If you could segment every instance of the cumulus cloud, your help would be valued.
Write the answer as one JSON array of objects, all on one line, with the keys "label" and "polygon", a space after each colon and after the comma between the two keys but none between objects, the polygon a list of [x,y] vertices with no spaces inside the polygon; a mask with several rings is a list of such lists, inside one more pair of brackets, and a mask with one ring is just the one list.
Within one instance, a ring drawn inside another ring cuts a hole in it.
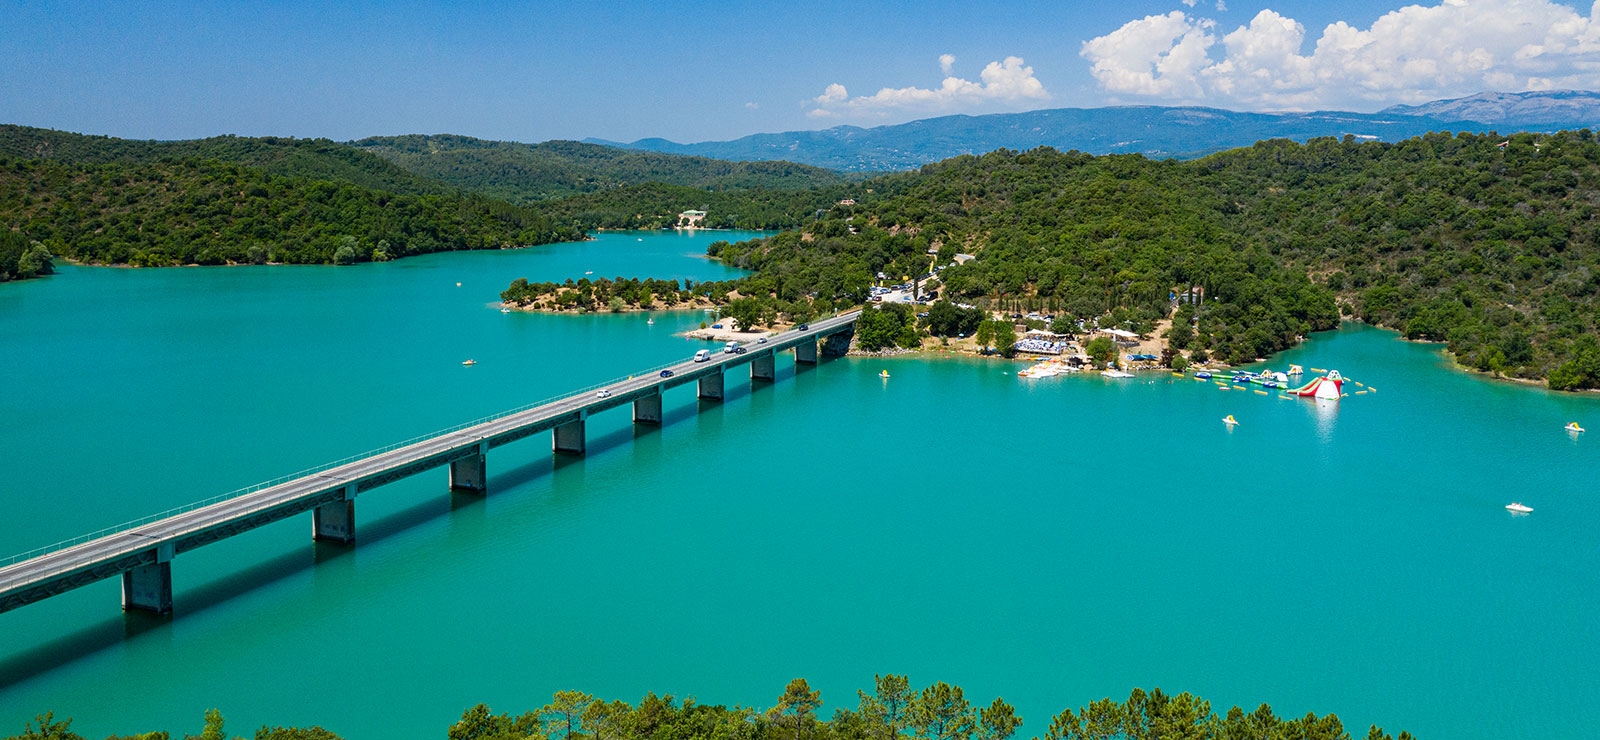
[{"label": "cumulus cloud", "polygon": [[758,103],[754,102],[748,102],[744,104],[744,108],[751,110],[756,110],[760,107]]},{"label": "cumulus cloud", "polygon": [[946,75],[939,87],[930,89],[913,87],[881,89],[872,95],[851,97],[843,85],[836,83],[828,85],[824,92],[810,101],[816,106],[807,114],[818,119],[846,115],[884,115],[893,110],[938,111],[969,108],[991,103],[1012,104],[1034,100],[1047,100],[1050,96],[1029,66],[1019,57],[1008,57],[1001,61],[990,62],[981,72],[976,82],[951,75],[955,57],[946,54],[939,57],[940,66]]},{"label": "cumulus cloud", "polygon": [[1307,30],[1300,22],[1266,8],[1248,22],[1220,36],[1216,21],[1178,11],[1132,20],[1113,32],[1085,42],[1080,51],[1101,87],[1114,94],[1259,107],[1304,108],[1423,101],[1484,91],[1600,87],[1600,0],[1585,15],[1551,0],[1443,0],[1432,6],[1410,5],[1388,13],[1364,30],[1341,21],[1326,26],[1306,54]]}]

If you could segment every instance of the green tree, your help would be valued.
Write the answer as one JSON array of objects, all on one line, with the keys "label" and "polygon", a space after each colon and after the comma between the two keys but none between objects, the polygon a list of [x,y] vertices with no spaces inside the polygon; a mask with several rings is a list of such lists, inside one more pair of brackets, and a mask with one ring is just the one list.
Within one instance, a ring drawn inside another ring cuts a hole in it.
[{"label": "green tree", "polygon": [[990,706],[982,709],[979,715],[978,737],[982,740],[1009,740],[1024,721],[1015,712],[1014,708],[1001,698],[996,698]]},{"label": "green tree", "polygon": [[206,710],[204,717],[204,727],[200,735],[186,735],[184,740],[228,740],[225,730],[225,722],[220,710],[214,708]]},{"label": "green tree", "polygon": [[1005,357],[1009,358],[1015,355],[1015,345],[1017,338],[1014,326],[1010,321],[998,321],[994,330],[994,342],[996,350]]},{"label": "green tree", "polygon": [[53,711],[45,714],[36,716],[37,727],[32,723],[27,723],[22,734],[13,736],[8,740],[84,740],[84,738],[69,729],[73,719],[69,718],[59,722],[53,721]]},{"label": "green tree", "polygon": [[49,274],[53,273],[53,256],[41,243],[34,241],[18,260],[18,269],[22,277],[31,277],[39,275]]},{"label": "green tree", "polygon": [[722,317],[734,320],[741,331],[750,331],[760,324],[763,310],[760,300],[750,297],[745,297],[732,300],[721,309]]},{"label": "green tree", "polygon": [[974,335],[974,339],[980,346],[983,352],[987,353],[995,340],[996,332],[996,321],[985,320],[979,324]]},{"label": "green tree", "polygon": [[1084,346],[1086,354],[1097,363],[1097,366],[1103,367],[1114,361],[1118,353],[1116,344],[1108,336],[1098,336],[1089,340]]},{"label": "green tree", "polygon": [[815,712],[821,704],[820,692],[811,689],[804,678],[796,678],[789,682],[774,711],[778,717],[785,718],[794,729],[794,740],[803,740],[805,728],[814,720]]},{"label": "green tree", "polygon": [[922,690],[912,707],[911,716],[911,725],[921,740],[971,740],[976,724],[973,710],[969,702],[965,699],[961,688],[940,681]]},{"label": "green tree", "polygon": [[907,676],[893,674],[875,675],[875,690],[872,695],[859,691],[859,714],[868,719],[878,730],[878,740],[899,740],[908,725],[910,709],[918,694],[910,686]]},{"label": "green tree", "polygon": [[480,703],[464,711],[461,719],[448,729],[448,740],[524,740],[531,738],[542,740],[541,724],[537,715],[531,711],[514,719],[506,714],[494,715],[487,705]]},{"label": "green tree", "polygon": [[555,740],[577,740],[582,737],[584,716],[588,708],[594,701],[594,697],[586,693],[575,691],[558,691],[553,696],[552,701],[538,711],[547,736]]},{"label": "green tree", "polygon": [[337,735],[319,726],[300,728],[270,727],[264,726],[257,730],[254,736],[255,740],[343,740]]},{"label": "green tree", "polygon": [[1076,713],[1069,708],[1054,716],[1042,740],[1079,740],[1083,737],[1082,732],[1082,724]]},{"label": "green tree", "polygon": [[602,700],[589,703],[584,710],[582,717],[584,727],[590,732],[593,740],[623,740],[627,735],[628,723],[632,708],[626,703],[619,700],[608,702]]}]

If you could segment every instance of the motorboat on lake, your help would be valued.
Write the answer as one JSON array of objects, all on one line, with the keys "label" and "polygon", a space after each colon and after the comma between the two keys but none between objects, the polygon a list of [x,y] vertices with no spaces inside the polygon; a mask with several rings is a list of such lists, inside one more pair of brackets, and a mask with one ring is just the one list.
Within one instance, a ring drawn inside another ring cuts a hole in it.
[{"label": "motorboat on lake", "polygon": [[1111,378],[1129,378],[1134,377],[1133,373],[1112,369],[1109,369],[1102,371],[1101,375]]},{"label": "motorboat on lake", "polygon": [[1230,414],[1222,420],[1225,425],[1230,426],[1236,426],[1239,422]]},{"label": "motorboat on lake", "polygon": [[1531,507],[1524,505],[1519,502],[1514,502],[1504,507],[1508,510],[1517,513],[1530,513],[1534,510]]},{"label": "motorboat on lake", "polygon": [[1580,433],[1586,430],[1576,422],[1570,422],[1564,427],[1566,431]]},{"label": "motorboat on lake", "polygon": [[464,366],[472,366],[477,364],[475,359],[468,359],[460,363]]}]

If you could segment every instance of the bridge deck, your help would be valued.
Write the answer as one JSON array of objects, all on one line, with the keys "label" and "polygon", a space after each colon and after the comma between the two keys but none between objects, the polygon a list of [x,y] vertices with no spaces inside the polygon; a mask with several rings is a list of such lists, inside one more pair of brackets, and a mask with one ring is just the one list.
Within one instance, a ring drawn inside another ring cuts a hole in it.
[{"label": "bridge deck", "polygon": [[533,408],[501,416],[470,427],[449,432],[165,518],[101,536],[76,545],[55,550],[0,568],[0,613],[156,561],[164,548],[170,556],[343,499],[352,485],[356,493],[479,454],[484,447],[494,448],[586,417],[592,413],[620,406],[740,365],[849,329],[855,323],[856,313],[815,321],[806,331],[786,331],[763,344],[747,343],[745,354],[715,353],[707,362],[686,361],[669,367],[671,377],[661,377],[658,371],[603,386],[610,395],[601,398],[597,389],[585,390]]}]

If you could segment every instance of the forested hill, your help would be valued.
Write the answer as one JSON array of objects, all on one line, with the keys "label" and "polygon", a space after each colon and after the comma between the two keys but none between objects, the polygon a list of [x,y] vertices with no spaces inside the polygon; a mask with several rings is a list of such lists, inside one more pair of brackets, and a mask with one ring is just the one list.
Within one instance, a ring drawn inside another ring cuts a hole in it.
[{"label": "forested hill", "polygon": [[569,141],[552,141],[536,144],[481,140],[457,135],[374,137],[353,142],[353,146],[383,157],[412,172],[461,188],[518,203],[526,203],[649,183],[683,186],[715,191],[750,189],[795,190],[829,186],[844,182],[843,176],[826,169],[780,161],[734,162],[699,157],[641,151]]},{"label": "forested hill", "polygon": [[1199,312],[1178,305],[1173,345],[1203,355],[1244,362],[1290,346],[1300,334],[1333,326],[1341,313],[1397,329],[1412,338],[1446,341],[1462,364],[1515,377],[1548,378],[1553,388],[1600,388],[1600,223],[1600,143],[1590,131],[1547,135],[1494,136],[1433,134],[1393,144],[1324,138],[1307,142],[1271,141],[1189,162],[1148,160],[1138,155],[1092,156],[1046,149],[959,157],[909,173],[862,183],[874,192],[855,207],[837,207],[805,230],[740,244],[717,245],[716,257],[757,271],[740,293],[772,292],[774,300],[796,300],[805,285],[821,289],[821,298],[860,301],[873,273],[919,274],[931,265],[930,247],[946,265],[957,250],[978,258],[942,271],[945,297],[997,308],[1047,310],[1108,325],[1150,324],[1174,311],[1171,294],[1197,285],[1206,297]]},{"label": "forested hill", "polygon": [[412,173],[376,155],[328,139],[262,138],[223,136],[195,140],[147,141],[95,136],[5,124],[0,124],[0,157],[28,160],[48,160],[71,164],[100,164],[143,165],[171,159],[213,160],[260,169],[271,174],[348,183],[362,187],[409,195],[453,193],[454,188]]},{"label": "forested hill", "polygon": [[10,160],[0,156],[0,229],[39,245],[56,255],[93,263],[150,266],[268,262],[311,263],[378,261],[434,251],[512,247],[584,238],[581,230],[553,226],[546,217],[523,208],[478,196],[442,195],[400,195],[344,182],[274,175],[265,170],[211,159],[168,159],[142,164],[73,164],[52,160]]}]

